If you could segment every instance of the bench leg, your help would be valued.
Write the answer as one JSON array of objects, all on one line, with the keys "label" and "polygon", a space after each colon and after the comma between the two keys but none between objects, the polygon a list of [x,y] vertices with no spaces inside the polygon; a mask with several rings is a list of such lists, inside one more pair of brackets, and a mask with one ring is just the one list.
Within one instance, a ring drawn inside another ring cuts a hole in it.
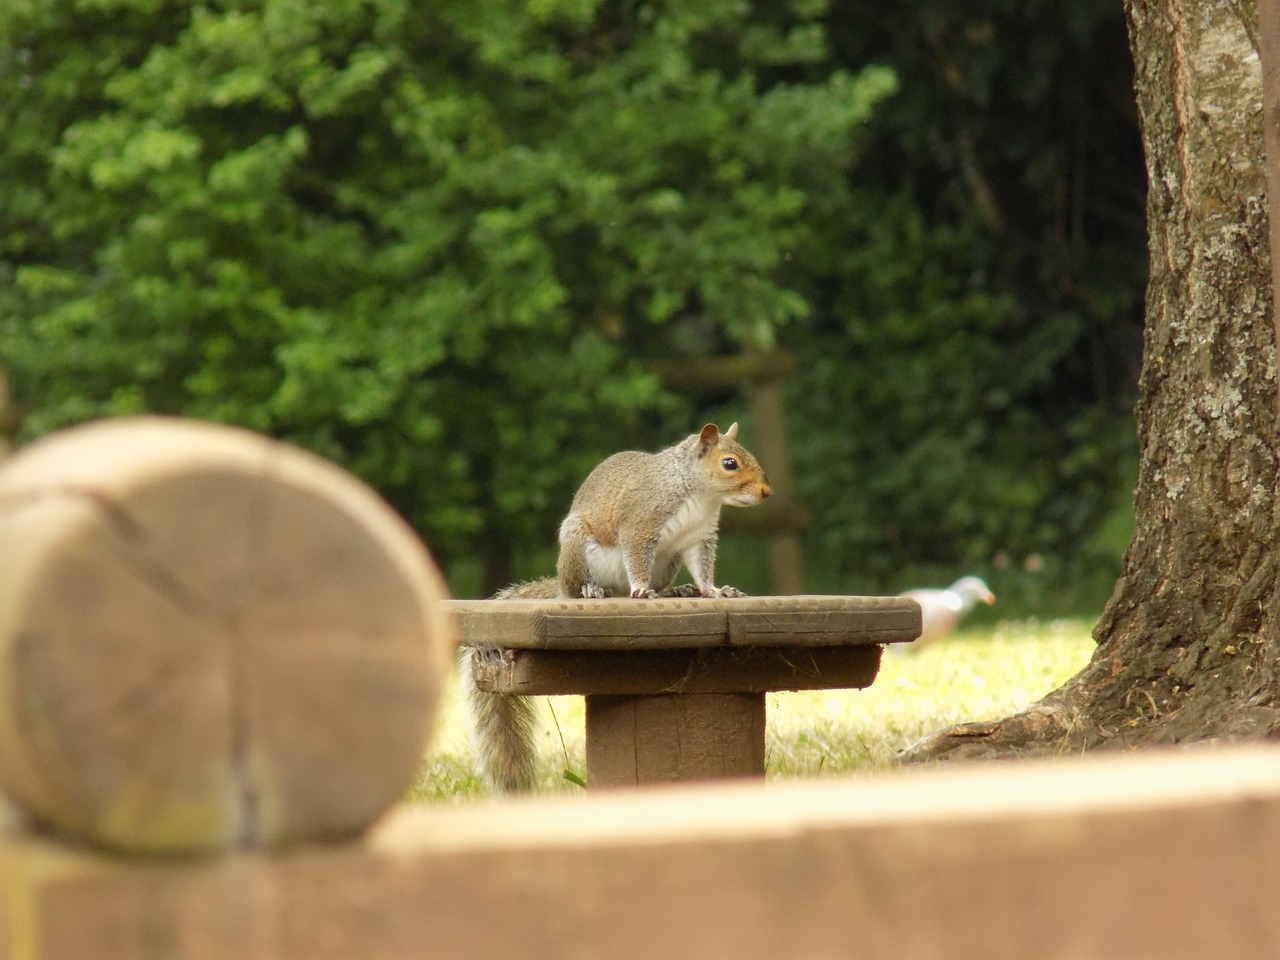
[{"label": "bench leg", "polygon": [[613,695],[587,695],[586,700],[586,745],[588,786],[615,786],[734,777],[763,776],[765,740],[765,695],[761,693],[735,693],[731,694]]}]

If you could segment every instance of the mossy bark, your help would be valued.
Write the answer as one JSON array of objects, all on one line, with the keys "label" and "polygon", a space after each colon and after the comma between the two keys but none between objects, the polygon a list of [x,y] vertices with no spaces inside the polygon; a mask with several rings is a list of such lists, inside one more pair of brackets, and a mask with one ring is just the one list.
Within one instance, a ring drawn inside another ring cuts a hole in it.
[{"label": "mossy bark", "polygon": [[1224,0],[1128,0],[1127,7],[1149,179],[1148,201],[1150,276],[1146,302],[1145,350],[1137,417],[1141,448],[1140,478],[1135,491],[1136,532],[1111,599],[1094,632],[1098,650],[1085,670],[1023,714],[994,723],[967,725],[938,733],[915,747],[908,759],[1048,751],[1268,735],[1280,727],[1277,691],[1279,557],[1277,553],[1277,393],[1262,101],[1262,77],[1255,4]]}]

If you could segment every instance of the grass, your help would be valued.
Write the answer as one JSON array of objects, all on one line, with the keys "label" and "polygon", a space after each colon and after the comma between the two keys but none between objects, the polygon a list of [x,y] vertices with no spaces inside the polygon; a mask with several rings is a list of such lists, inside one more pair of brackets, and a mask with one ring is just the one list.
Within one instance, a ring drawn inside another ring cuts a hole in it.
[{"label": "grass", "polygon": [[[886,653],[877,681],[868,689],[770,694],[768,700],[767,776],[778,780],[872,771],[890,766],[899,751],[928,733],[961,722],[998,718],[1016,712],[1055,688],[1086,664],[1092,652],[1091,620],[1060,620],[1043,623],[1032,621],[1004,622],[988,628],[959,631],[946,641],[917,653]],[[447,690],[441,726],[412,796],[420,802],[457,802],[489,794],[488,788],[476,773],[465,709],[454,681]],[[583,699],[571,697],[550,698],[540,745],[540,792],[581,790],[572,778],[584,776]]]}]

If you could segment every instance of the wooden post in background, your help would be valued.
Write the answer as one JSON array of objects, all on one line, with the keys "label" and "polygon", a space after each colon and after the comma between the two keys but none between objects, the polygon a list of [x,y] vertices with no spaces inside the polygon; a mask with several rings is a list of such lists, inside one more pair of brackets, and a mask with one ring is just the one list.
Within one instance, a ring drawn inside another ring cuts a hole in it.
[{"label": "wooden post in background", "polygon": [[[760,461],[769,465],[766,469],[776,497],[784,509],[792,509],[796,503],[794,480],[790,462],[782,387],[782,374],[756,378],[748,381],[748,397],[757,435],[755,454]],[[782,595],[804,594],[804,572],[801,533],[804,526],[793,521],[780,526],[770,533],[768,541],[768,559],[774,594]]]},{"label": "wooden post in background", "polygon": [[13,451],[13,439],[18,423],[18,419],[8,376],[4,369],[0,367],[0,461]]},{"label": "wooden post in background", "polygon": [[775,493],[764,504],[749,511],[725,510],[721,516],[726,531],[759,534],[768,538],[768,562],[773,594],[782,595],[804,594],[802,534],[809,522],[809,510],[796,500],[787,437],[782,382],[795,371],[795,358],[782,350],[765,353],[751,352],[731,356],[656,363],[651,366],[669,388],[695,392],[744,386],[753,418],[753,433],[743,439],[765,469]]}]

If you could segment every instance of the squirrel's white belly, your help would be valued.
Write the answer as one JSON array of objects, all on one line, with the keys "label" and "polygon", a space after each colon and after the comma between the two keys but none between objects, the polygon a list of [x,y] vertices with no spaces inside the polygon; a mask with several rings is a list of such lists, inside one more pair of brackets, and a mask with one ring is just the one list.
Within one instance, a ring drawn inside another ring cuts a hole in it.
[{"label": "squirrel's white belly", "polygon": [[618,546],[605,547],[597,541],[593,540],[586,545],[585,552],[587,569],[591,581],[609,591],[616,596],[625,596],[630,588],[622,551]]},{"label": "squirrel's white belly", "polygon": [[697,497],[688,497],[658,530],[655,565],[660,567],[666,562],[682,554],[693,545],[702,541],[718,527],[720,500]]},{"label": "squirrel's white belly", "polygon": [[[681,504],[656,533],[653,570],[643,572],[651,578],[655,571],[666,570],[669,564],[717,529],[720,505],[719,500],[691,497]],[[627,571],[622,548],[618,545],[606,546],[593,539],[585,547],[585,556],[588,572],[592,581],[616,595],[626,595],[631,586]]]}]

